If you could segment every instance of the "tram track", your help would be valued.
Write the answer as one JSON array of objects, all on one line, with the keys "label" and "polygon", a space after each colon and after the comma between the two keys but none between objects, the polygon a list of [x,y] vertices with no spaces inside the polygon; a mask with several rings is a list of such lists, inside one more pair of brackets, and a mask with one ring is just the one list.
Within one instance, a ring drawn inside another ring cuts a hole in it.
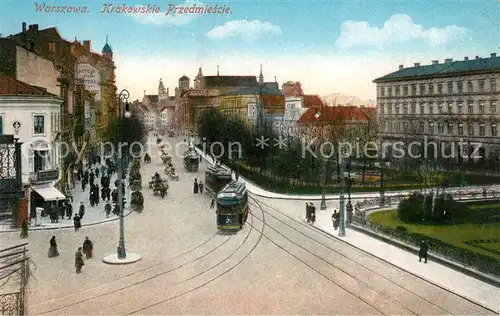
[{"label": "tram track", "polygon": [[123,286],[109,291],[105,291],[101,293],[95,294],[95,290],[109,286],[115,283],[121,282],[125,279],[139,275],[157,267],[162,266],[191,253],[206,245],[220,235],[219,233],[214,233],[212,237],[199,244],[195,247],[188,250],[176,256],[160,262],[132,272],[127,274],[119,279],[114,280],[86,290],[60,298],[49,300],[51,301],[40,303],[35,305],[29,306],[29,309],[35,309],[39,306],[50,304],[57,304],[57,302],[63,302],[69,298],[74,297],[80,297],[85,293],[91,293],[91,296],[73,303],[65,304],[56,308],[52,308],[49,310],[44,311],[40,314],[50,314],[54,312],[66,309],[84,303],[91,301],[94,299],[113,294],[133,286],[137,286],[143,283],[153,279],[156,277],[170,273],[182,268],[187,265],[202,259],[224,246],[234,236],[229,236],[216,246],[199,256],[189,261],[162,272],[158,273],[127,286]]},{"label": "tram track", "polygon": [[[346,243],[324,232],[298,221],[290,216],[271,206],[253,197],[249,196],[255,206],[261,209],[261,212],[266,213],[271,218],[286,226],[304,237],[308,240],[341,257],[355,264],[363,270],[372,274],[393,286],[419,299],[424,303],[437,308],[443,312],[450,314],[456,314],[461,312],[454,313],[433,301],[434,296],[430,299],[406,287],[386,276],[352,258],[353,256],[349,256],[334,248],[301,231],[277,217],[270,212],[263,209],[262,205],[266,206],[274,212],[279,214],[296,225],[321,236],[335,243],[346,245]],[[360,279],[359,270],[355,274],[331,262],[327,259],[314,253],[293,241],[281,233],[276,228],[269,226],[269,221],[267,221],[267,226],[287,240],[323,262],[341,271],[379,294],[384,296],[416,315],[422,314],[417,311],[413,308],[403,306],[392,298],[390,293],[386,293],[375,290],[371,285]],[[440,287],[435,284],[408,272],[398,267],[391,264],[392,269],[398,272],[399,276],[416,279],[439,289],[453,296],[467,301],[473,305],[482,309],[496,314],[496,312],[478,303],[463,297],[445,288]],[[370,258],[369,260],[387,265],[387,262],[376,257],[359,249],[353,248],[357,254],[356,258],[362,256]],[[397,278],[401,281],[401,277]]]}]

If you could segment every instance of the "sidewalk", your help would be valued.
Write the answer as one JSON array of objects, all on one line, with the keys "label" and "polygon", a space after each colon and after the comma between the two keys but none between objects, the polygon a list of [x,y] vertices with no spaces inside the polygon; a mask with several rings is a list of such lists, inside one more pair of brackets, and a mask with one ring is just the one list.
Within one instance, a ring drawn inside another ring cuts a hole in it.
[{"label": "sidewalk", "polygon": [[[111,221],[118,220],[120,217],[111,213],[108,219],[106,217],[104,209],[105,203],[100,196],[99,206],[90,207],[89,197],[90,189],[88,184],[84,192],[82,191],[80,182],[76,180],[73,192],[73,200],[72,204],[73,208],[73,217],[78,211],[80,206],[80,202],[84,202],[85,208],[85,214],[82,220],[81,219],[82,226],[89,226]],[[67,228],[74,228],[73,219],[67,219],[67,217],[60,219],[58,223],[51,223],[49,217],[44,217],[40,226],[34,226],[34,220],[28,230],[47,230]],[[129,200],[130,202],[130,191],[128,187],[128,178],[126,184],[127,186],[125,195],[127,203],[125,207],[124,214],[125,217],[131,214]],[[0,233],[7,232],[19,231],[19,228],[11,228],[9,223],[0,223]],[[117,178],[115,173],[110,180],[110,188],[114,189],[114,183]],[[100,178],[95,178],[94,184],[99,185],[99,192],[101,188]]]},{"label": "sidewalk", "polygon": [[[314,201],[320,201],[323,197],[318,194],[293,195],[289,194],[276,193],[268,191],[254,184],[240,175],[238,181],[245,183],[248,190],[255,195],[262,197],[270,198],[274,199],[291,200]],[[477,190],[486,187],[489,191],[493,190],[500,191],[500,185],[490,185],[488,186],[468,186],[448,188],[446,193],[454,193],[461,191],[464,193],[468,193],[472,190]],[[378,192],[355,192],[351,193],[351,199],[364,199],[377,198],[380,196]],[[402,191],[385,191],[385,196],[396,196],[402,194],[407,194],[415,190],[404,190]],[[325,194],[325,200],[339,200],[339,194]],[[211,157],[202,153],[200,149],[196,148],[199,154],[201,154],[206,161],[212,164],[214,163]],[[230,170],[227,166],[223,165],[224,169]],[[346,192],[344,196],[348,196]]]}]

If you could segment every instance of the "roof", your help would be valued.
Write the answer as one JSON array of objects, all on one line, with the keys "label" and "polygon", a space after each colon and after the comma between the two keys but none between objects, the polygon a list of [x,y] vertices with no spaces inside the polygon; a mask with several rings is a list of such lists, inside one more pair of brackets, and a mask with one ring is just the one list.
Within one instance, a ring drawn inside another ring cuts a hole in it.
[{"label": "roof", "polygon": [[262,92],[263,94],[281,96],[282,94],[282,92],[280,90],[277,82],[264,82],[262,86]]},{"label": "roof", "polygon": [[327,106],[322,107],[324,108],[312,107],[307,109],[299,119],[297,123],[303,123],[307,124],[309,123],[318,122],[318,118],[316,118],[316,115],[319,111],[323,116],[325,121],[331,122],[332,121],[353,121],[366,122],[368,119],[367,112],[362,109],[358,107],[350,106],[337,106],[333,107]]},{"label": "roof", "polygon": [[401,80],[411,78],[417,79],[421,78],[446,76],[452,74],[468,73],[473,72],[493,71],[497,72],[500,71],[500,57],[496,57],[496,55],[493,55],[489,58],[479,58],[468,60],[449,62],[428,65],[405,68],[378,78],[373,81],[375,83]]},{"label": "roof", "polygon": [[278,96],[274,95],[262,95],[262,102],[263,100],[264,109],[275,109],[280,111],[280,113],[285,111],[285,97],[281,95]]},{"label": "roof", "polygon": [[148,97],[149,102],[153,103],[157,103],[159,99],[158,95],[146,95],[147,99]]},{"label": "roof", "polygon": [[7,76],[0,74],[0,95],[31,95],[53,97],[58,97],[52,94],[41,88],[35,87]]},{"label": "roof", "polygon": [[277,83],[275,82],[266,82],[261,86],[260,90],[258,86],[254,87],[241,87],[233,90],[228,93],[228,95],[259,95],[257,94],[261,93],[264,95],[282,96],[282,94]]},{"label": "roof", "polygon": [[190,78],[185,75],[184,75],[178,79],[181,81],[183,81],[190,80],[188,79]]},{"label": "roof", "polygon": [[246,191],[246,187],[245,183],[233,181],[229,183],[218,193],[217,198],[219,199],[230,198],[239,197],[243,195]]},{"label": "roof", "polygon": [[303,107],[305,108],[318,107],[325,106],[324,102],[323,101],[319,95],[303,95]]},{"label": "roof", "polygon": [[112,49],[110,45],[107,43],[106,43],[103,48],[102,50],[102,54],[108,53],[112,53]]},{"label": "roof", "polygon": [[303,96],[304,94],[300,82],[287,82],[283,84],[282,89],[282,94],[286,96]]},{"label": "roof", "polygon": [[223,87],[242,87],[240,88],[249,87],[258,87],[257,80],[256,76],[203,76],[204,84],[205,89]]}]

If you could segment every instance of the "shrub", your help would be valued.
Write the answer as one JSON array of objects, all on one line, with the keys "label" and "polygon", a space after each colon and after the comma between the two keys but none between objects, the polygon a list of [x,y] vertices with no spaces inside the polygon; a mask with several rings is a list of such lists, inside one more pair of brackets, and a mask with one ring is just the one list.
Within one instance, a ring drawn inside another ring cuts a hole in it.
[{"label": "shrub", "polygon": [[400,225],[396,227],[395,232],[399,235],[404,235],[408,233],[408,231],[406,227]]},{"label": "shrub", "polygon": [[424,195],[415,191],[409,196],[401,201],[398,207],[398,217],[402,222],[417,223],[445,223],[450,221],[454,215],[458,215],[462,212],[467,211],[467,206],[454,201],[450,194],[446,194],[435,196],[433,202],[433,195],[431,194]]}]

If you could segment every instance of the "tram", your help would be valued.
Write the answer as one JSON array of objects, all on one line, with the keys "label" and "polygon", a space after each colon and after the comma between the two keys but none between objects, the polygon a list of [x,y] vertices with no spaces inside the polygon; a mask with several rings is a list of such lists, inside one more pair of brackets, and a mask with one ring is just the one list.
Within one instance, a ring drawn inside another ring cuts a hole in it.
[{"label": "tram", "polygon": [[209,166],[205,173],[205,187],[207,192],[212,196],[216,196],[221,189],[229,183],[231,182],[231,172],[225,169],[220,166]]},{"label": "tram", "polygon": [[229,232],[234,232],[241,229],[246,221],[248,216],[248,194],[244,183],[232,181],[223,188],[217,195],[217,208],[216,212],[217,220],[217,227],[220,231]]},{"label": "tram", "polygon": [[187,172],[197,172],[199,168],[200,155],[197,153],[195,149],[190,148],[184,153],[183,158],[183,165]]}]

